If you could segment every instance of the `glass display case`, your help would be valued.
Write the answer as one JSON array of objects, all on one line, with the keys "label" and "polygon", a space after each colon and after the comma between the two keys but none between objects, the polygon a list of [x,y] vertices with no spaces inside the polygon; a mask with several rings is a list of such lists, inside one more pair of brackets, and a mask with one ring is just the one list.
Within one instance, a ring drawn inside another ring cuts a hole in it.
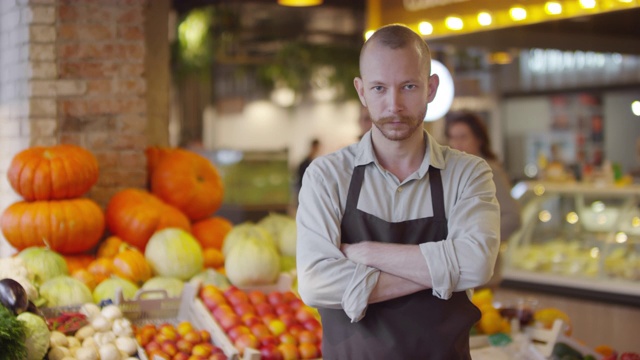
[{"label": "glass display case", "polygon": [[506,249],[503,249],[504,279],[503,285],[523,287],[640,306],[640,186],[635,185],[622,187],[609,186],[605,187],[575,183],[565,184],[561,183],[521,182],[513,188],[512,193],[522,204],[523,227],[508,240]]}]

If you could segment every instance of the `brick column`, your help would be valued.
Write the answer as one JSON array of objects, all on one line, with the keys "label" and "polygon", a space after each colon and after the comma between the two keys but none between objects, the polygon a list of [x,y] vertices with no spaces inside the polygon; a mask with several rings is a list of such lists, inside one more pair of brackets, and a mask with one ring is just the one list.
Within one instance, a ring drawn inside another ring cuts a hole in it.
[{"label": "brick column", "polygon": [[[166,82],[169,77],[168,56],[168,43],[157,42],[150,51],[164,45],[166,56],[156,56],[157,60],[145,62],[147,50],[145,35],[145,20],[167,22],[169,0],[154,0],[163,7],[149,6],[147,0],[0,0],[0,213],[12,203],[20,199],[9,186],[6,175],[10,161],[16,153],[30,146],[69,143],[85,147],[97,156],[101,168],[98,182],[87,195],[104,207],[115,192],[126,187],[144,187],[146,183],[146,160],[143,152],[147,144],[147,85],[145,65],[155,64],[157,70],[166,62],[166,73],[157,75]],[[14,251],[0,235],[0,257],[9,255]],[[150,8],[156,9],[150,19],[146,19]],[[167,89],[153,90],[156,95]]]},{"label": "brick column", "polygon": [[127,187],[144,187],[146,182],[146,162],[143,151],[147,144],[146,129],[147,124],[146,83],[144,76],[145,45],[144,22],[146,0],[114,0],[102,1],[80,0],[59,0],[58,12],[56,50],[59,76],[57,98],[60,142],[78,144],[91,150],[98,158],[100,166],[100,179],[88,195],[104,206],[117,190]]}]

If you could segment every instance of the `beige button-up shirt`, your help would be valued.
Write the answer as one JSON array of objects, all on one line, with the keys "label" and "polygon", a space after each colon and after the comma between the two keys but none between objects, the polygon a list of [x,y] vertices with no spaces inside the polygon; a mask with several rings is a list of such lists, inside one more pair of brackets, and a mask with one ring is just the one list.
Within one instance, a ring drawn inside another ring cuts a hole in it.
[{"label": "beige button-up shirt", "polygon": [[353,169],[359,165],[366,165],[365,175],[357,208],[388,222],[397,222],[433,216],[428,170],[430,165],[441,170],[446,216],[448,220],[448,237],[442,241],[423,243],[419,245],[432,277],[433,295],[448,300],[453,292],[468,290],[486,283],[490,279],[499,249],[500,213],[491,169],[483,159],[457,151],[439,144],[425,131],[427,144],[424,159],[419,169],[402,182],[395,176],[381,167],[375,156],[369,132],[357,143],[325,156],[315,159],[305,173],[299,196],[299,206],[297,212],[297,260],[298,290],[305,303],[311,306],[337,309],[342,308],[353,321],[358,321],[365,315],[369,296],[377,282],[380,270],[350,261],[340,252],[342,219]]}]

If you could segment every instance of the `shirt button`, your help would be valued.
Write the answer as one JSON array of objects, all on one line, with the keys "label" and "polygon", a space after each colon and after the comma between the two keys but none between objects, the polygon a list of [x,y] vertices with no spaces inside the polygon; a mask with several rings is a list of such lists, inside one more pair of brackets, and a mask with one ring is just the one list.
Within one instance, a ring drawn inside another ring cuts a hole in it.
[{"label": "shirt button", "polygon": [[398,187],[397,192],[402,192],[403,188],[402,187]]}]

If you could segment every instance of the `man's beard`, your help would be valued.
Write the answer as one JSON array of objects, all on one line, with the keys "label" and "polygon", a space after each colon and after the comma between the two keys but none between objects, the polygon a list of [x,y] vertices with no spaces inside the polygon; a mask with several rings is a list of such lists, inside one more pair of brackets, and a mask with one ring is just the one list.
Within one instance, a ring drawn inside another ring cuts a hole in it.
[{"label": "man's beard", "polygon": [[[422,126],[424,116],[419,119],[413,116],[387,116],[389,117],[384,117],[377,120],[373,121],[374,126],[375,126],[379,129],[383,136],[389,140],[396,141],[402,141],[408,139],[418,128]],[[406,125],[407,127],[403,129],[391,130],[385,127],[385,125],[399,121],[401,123]]]}]

